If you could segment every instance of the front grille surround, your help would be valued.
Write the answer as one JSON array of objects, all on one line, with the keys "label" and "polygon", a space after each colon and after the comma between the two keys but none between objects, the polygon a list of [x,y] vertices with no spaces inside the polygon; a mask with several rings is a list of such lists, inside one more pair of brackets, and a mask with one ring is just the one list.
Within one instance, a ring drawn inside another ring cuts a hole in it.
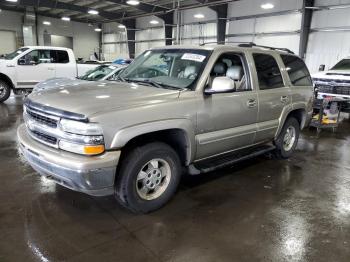
[{"label": "front grille surround", "polygon": [[26,110],[25,110],[28,116],[35,121],[40,123],[41,124],[48,126],[52,128],[57,128],[59,119],[58,117],[50,116],[43,113],[38,112],[27,107],[26,106]]}]

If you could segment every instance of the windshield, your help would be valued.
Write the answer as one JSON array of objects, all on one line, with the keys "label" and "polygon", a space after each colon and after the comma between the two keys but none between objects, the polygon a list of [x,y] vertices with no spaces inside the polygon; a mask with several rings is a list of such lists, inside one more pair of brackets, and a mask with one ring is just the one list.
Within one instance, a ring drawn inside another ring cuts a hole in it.
[{"label": "windshield", "polygon": [[152,84],[153,86],[165,88],[188,89],[192,89],[196,81],[199,77],[203,70],[210,53],[208,50],[190,49],[162,49],[147,51],[140,55],[136,59],[119,77],[122,81],[139,82],[139,83]]},{"label": "windshield", "polygon": [[333,70],[350,70],[350,59],[344,59],[342,60],[336,64],[333,68],[330,69]]},{"label": "windshield", "polygon": [[77,78],[79,79],[89,81],[95,81],[99,80],[108,75],[117,68],[116,66],[102,65],[100,66],[99,66],[94,69],[90,70],[84,75],[80,77]]},{"label": "windshield", "polygon": [[7,60],[11,60],[13,59],[24,52],[30,48],[21,48],[12,53],[5,55],[5,59]]}]

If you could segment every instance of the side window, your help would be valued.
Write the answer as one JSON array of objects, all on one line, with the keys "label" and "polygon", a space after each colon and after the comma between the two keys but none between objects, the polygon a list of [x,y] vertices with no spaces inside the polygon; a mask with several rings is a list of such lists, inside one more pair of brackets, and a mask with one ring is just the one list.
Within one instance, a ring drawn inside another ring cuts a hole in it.
[{"label": "side window", "polygon": [[59,50],[57,52],[56,50],[57,58],[57,62],[55,63],[60,63],[62,64],[69,63],[69,56],[67,51]]},{"label": "side window", "polygon": [[39,52],[39,63],[51,63],[52,61],[51,51],[49,50],[38,50]]},{"label": "side window", "polygon": [[265,90],[270,89],[279,88],[284,86],[283,79],[278,65],[274,57],[270,55],[266,54],[259,54],[255,53],[257,54],[253,54],[253,56],[256,68],[259,84],[260,90]]},{"label": "side window", "polygon": [[299,58],[295,56],[287,55],[281,55],[281,57],[288,73],[292,85],[297,86],[312,86],[312,82],[310,74],[304,62]]},{"label": "side window", "polygon": [[244,58],[242,54],[234,53],[225,53],[219,57],[214,66],[210,74],[210,80],[211,84],[215,77],[221,76],[225,76],[230,78],[235,82],[236,90],[237,92],[244,91],[248,91],[252,90],[249,82],[248,73],[246,70],[246,64]]},{"label": "side window", "polygon": [[34,50],[23,56],[18,60],[18,64],[21,65],[34,65],[39,63],[39,52],[38,50]]}]

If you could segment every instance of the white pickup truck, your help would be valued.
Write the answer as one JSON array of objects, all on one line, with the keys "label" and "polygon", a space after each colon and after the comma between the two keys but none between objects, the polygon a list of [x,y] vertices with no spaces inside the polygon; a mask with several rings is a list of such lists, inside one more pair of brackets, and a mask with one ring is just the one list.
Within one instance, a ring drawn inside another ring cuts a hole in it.
[{"label": "white pickup truck", "polygon": [[14,52],[7,55],[2,59],[0,59],[0,103],[6,101],[10,95],[12,89],[15,94],[24,94],[30,92],[37,83],[51,78],[64,77],[73,78],[84,74],[89,70],[93,69],[100,64],[77,64],[73,51],[68,48],[37,46],[27,46],[19,49]]}]

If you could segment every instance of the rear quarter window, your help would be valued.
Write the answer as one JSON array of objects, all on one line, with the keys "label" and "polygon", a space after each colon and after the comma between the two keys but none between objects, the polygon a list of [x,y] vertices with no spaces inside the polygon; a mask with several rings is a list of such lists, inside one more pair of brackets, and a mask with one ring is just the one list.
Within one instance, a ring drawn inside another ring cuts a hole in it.
[{"label": "rear quarter window", "polygon": [[285,66],[287,72],[289,76],[291,82],[293,86],[312,86],[312,80],[309,72],[303,60],[296,56],[286,55],[281,55],[282,60]]}]

